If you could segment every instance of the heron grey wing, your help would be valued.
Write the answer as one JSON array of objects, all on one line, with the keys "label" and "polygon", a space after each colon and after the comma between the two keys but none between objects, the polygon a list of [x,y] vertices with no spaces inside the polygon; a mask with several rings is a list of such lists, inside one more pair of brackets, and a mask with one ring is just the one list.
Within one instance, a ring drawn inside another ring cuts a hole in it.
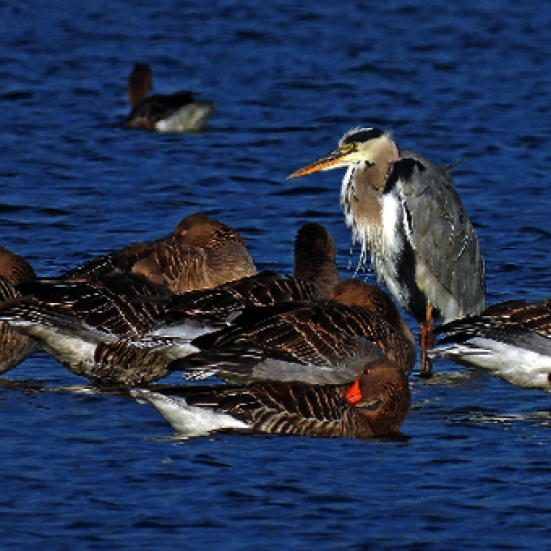
[{"label": "heron grey wing", "polygon": [[483,259],[476,233],[447,170],[433,164],[414,152],[403,152],[400,160],[394,164],[391,177],[396,183],[396,187],[405,210],[406,227],[406,235],[416,254],[439,284],[457,301],[457,306],[438,306],[440,299],[430,297],[430,289],[426,289],[430,302],[440,310],[444,320],[472,313],[477,313],[485,307],[485,283]]}]

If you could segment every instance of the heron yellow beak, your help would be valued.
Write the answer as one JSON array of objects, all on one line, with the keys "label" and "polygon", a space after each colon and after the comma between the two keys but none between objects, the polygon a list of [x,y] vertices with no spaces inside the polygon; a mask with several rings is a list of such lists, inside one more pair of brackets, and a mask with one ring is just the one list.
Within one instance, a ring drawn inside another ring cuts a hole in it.
[{"label": "heron yellow beak", "polygon": [[311,173],[322,170],[329,170],[340,167],[347,166],[350,162],[349,157],[350,151],[346,150],[338,149],[305,166],[297,170],[290,175],[288,179],[299,177]]}]

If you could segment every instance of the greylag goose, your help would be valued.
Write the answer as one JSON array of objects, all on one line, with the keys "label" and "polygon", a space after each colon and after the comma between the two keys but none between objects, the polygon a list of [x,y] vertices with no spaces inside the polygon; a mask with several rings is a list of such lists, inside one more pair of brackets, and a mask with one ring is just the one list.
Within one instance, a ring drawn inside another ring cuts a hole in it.
[{"label": "greylag goose", "polygon": [[184,218],[170,236],[154,241],[134,243],[117,251],[99,256],[63,274],[62,278],[85,277],[120,272],[140,273],[155,283],[162,284],[175,294],[196,289],[211,288],[226,282],[255,274],[257,270],[244,240],[236,230],[201,213],[195,213]]},{"label": "greylag goose", "polygon": [[142,129],[155,131],[176,132],[198,132],[205,129],[211,116],[215,111],[214,103],[210,101],[195,101],[190,91],[182,91],[167,95],[156,94],[149,97],[149,93],[152,88],[152,75],[150,67],[143,63],[136,63],[129,78],[127,88],[128,98],[131,108],[131,112],[124,123],[126,127],[134,129]]},{"label": "greylag goose", "polygon": [[243,387],[190,393],[190,389],[173,391],[167,394],[141,389],[132,389],[131,394],[139,400],[146,401],[153,405],[175,430],[186,436],[199,436],[210,432],[229,429],[250,430],[264,433],[321,437],[342,437],[363,439],[397,433],[409,411],[411,399],[408,379],[403,369],[386,359],[365,365],[354,383],[342,386],[317,385],[295,382],[256,383]]},{"label": "greylag goose", "polygon": [[[0,249],[0,304],[20,296],[20,292],[15,288],[19,284],[30,281],[36,278],[34,270],[26,260],[1,246]],[[6,322],[0,322],[0,373],[4,373],[17,366],[34,353],[38,348],[37,343],[30,338],[15,331]]]},{"label": "greylag goose", "polygon": [[294,277],[300,280],[312,282],[319,288],[324,298],[328,297],[335,286],[339,283],[340,279],[336,262],[336,245],[324,226],[315,222],[309,222],[302,225],[296,235],[294,247]]},{"label": "greylag goose", "polygon": [[176,322],[183,317],[194,316],[206,321],[226,323],[228,315],[235,311],[254,306],[263,306],[292,301],[319,301],[327,298],[333,289],[339,282],[339,275],[335,260],[336,250],[334,242],[324,226],[314,222],[308,222],[301,226],[296,235],[294,247],[294,277],[280,276],[274,272],[269,271],[225,283],[209,290],[190,291],[180,295],[172,296],[167,304],[167,314],[165,321],[171,319]]},{"label": "greylag goose", "polygon": [[[92,276],[68,279],[42,279],[22,289],[26,297],[5,307],[0,313],[1,319],[8,320],[21,333],[35,336],[49,353],[74,373],[88,378],[99,384],[114,384],[133,385],[146,383],[162,378],[172,372],[166,367],[170,360],[199,350],[190,343],[198,335],[226,326],[229,314],[248,306],[281,302],[318,300],[324,295],[316,284],[294,278],[283,278],[267,272],[224,284],[211,290],[194,291],[175,296],[159,284],[150,282],[141,275],[112,270],[111,275],[99,275],[105,266],[111,271],[111,264],[97,261],[99,269],[89,270]],[[315,232],[309,229],[310,240],[332,242],[325,229],[320,225]],[[309,248],[308,257],[326,274],[319,255],[327,256],[321,249],[316,256]],[[327,263],[334,263],[334,247],[329,247],[330,251]],[[298,246],[295,254],[304,254]],[[309,239],[301,239],[304,247]],[[305,269],[309,262],[301,262]],[[168,307],[171,311],[163,316]]]},{"label": "greylag goose", "polygon": [[439,326],[436,331],[438,338],[437,347],[430,351],[432,357],[449,359],[459,364],[478,368],[517,387],[528,388],[535,388],[551,392],[551,299],[533,303],[517,300],[494,305],[483,311],[480,315],[470,316]]},{"label": "greylag goose", "polygon": [[[19,334],[32,338],[65,367],[74,373],[103,383],[124,383],[127,378],[132,381],[143,382],[167,376],[166,368],[161,374],[153,358],[146,360],[138,367],[128,370],[116,369],[115,358],[120,360],[121,348],[126,339],[147,333],[165,308],[157,303],[157,297],[171,293],[164,287],[151,282],[139,274],[120,273],[88,279],[39,279],[18,285],[17,290],[21,296],[3,303],[0,307],[0,318]],[[101,370],[102,364],[106,364],[103,374]],[[147,300],[152,296],[156,300]]]},{"label": "greylag goose", "polygon": [[345,383],[355,379],[366,359],[379,359],[386,356],[409,374],[415,362],[415,340],[391,299],[379,288],[354,279],[337,284],[328,301],[316,303],[284,303],[247,309],[233,318],[228,327],[196,337],[191,343],[202,351],[177,359],[169,365],[170,369],[183,371],[186,379],[201,379],[213,375],[230,382],[277,380],[282,381],[298,380],[311,383]]}]

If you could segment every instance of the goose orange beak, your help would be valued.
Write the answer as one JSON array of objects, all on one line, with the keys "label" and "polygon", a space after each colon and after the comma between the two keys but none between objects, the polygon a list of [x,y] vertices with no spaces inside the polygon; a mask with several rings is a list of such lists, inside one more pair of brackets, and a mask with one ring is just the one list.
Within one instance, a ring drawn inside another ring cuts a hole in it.
[{"label": "goose orange beak", "polygon": [[346,392],[345,397],[351,404],[356,404],[362,400],[362,395],[359,384],[359,380],[356,380],[350,389]]}]

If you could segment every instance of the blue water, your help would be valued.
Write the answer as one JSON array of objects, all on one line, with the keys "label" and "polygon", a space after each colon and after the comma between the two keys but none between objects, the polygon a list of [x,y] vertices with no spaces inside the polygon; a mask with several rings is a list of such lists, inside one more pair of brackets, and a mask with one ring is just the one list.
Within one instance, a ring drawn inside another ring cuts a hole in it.
[{"label": "blue water", "polygon": [[[8,0],[0,4],[0,107],[3,113],[0,137],[0,244],[28,259],[40,275],[54,275],[95,255],[133,242],[165,235],[186,215],[199,210],[237,228],[245,237],[259,267],[291,272],[293,237],[307,219],[324,223],[336,241],[341,275],[349,278],[349,234],[338,205],[341,174],[329,171],[287,182],[286,175],[332,149],[346,129],[363,124],[392,129],[399,144],[444,165],[462,161],[453,172],[458,189],[477,229],[486,260],[489,303],[515,298],[534,300],[549,297],[551,286],[551,196],[549,192],[551,76],[549,36],[551,9],[546,3],[481,0],[471,6],[438,0],[422,5],[404,0],[380,2],[233,2],[121,1],[57,2]],[[412,376],[413,407],[399,438],[365,441],[226,435],[180,441],[152,408],[115,396],[93,396],[55,389],[85,383],[40,352],[0,380],[0,540],[2,549],[61,549],[388,550],[543,549],[550,546],[550,420],[532,415],[550,411],[551,397],[541,392],[522,390],[443,361],[436,363],[437,376],[428,383]],[[190,88],[218,105],[208,131],[201,135],[163,135],[121,129],[126,112],[126,79],[136,60],[151,63],[156,93]]]}]

